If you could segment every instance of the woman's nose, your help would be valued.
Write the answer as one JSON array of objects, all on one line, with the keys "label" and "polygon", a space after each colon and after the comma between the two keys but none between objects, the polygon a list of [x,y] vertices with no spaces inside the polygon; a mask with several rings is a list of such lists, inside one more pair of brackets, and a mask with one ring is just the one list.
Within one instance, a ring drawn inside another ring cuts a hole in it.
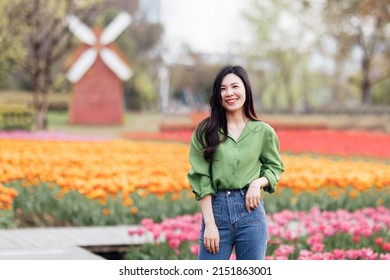
[{"label": "woman's nose", "polygon": [[229,96],[233,94],[233,90],[229,88],[227,88],[226,91],[225,95]]}]

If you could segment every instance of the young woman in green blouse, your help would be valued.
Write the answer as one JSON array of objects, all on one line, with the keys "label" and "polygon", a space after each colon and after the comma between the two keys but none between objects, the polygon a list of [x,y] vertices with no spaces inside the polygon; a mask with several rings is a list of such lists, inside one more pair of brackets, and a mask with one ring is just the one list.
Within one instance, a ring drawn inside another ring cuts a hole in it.
[{"label": "young woman in green blouse", "polygon": [[188,173],[188,179],[196,198],[200,203],[202,211],[202,225],[200,235],[199,253],[198,258],[220,260],[229,259],[234,248],[237,259],[264,259],[268,237],[267,222],[261,195],[261,190],[271,193],[275,191],[276,185],[284,169],[283,163],[279,151],[279,142],[274,130],[271,126],[264,122],[258,120],[254,109],[252,92],[247,73],[242,67],[229,65],[222,68],[215,78],[210,104],[211,110],[210,116],[202,121],[193,133],[190,148],[190,158],[191,168]]}]

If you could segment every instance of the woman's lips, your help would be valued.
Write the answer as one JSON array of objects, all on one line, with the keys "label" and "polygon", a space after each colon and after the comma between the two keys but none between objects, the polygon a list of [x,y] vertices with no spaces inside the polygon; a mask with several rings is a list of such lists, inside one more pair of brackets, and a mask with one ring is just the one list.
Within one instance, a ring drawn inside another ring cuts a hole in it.
[{"label": "woman's lips", "polygon": [[235,103],[238,99],[239,98],[233,98],[231,99],[226,99],[225,102],[230,105]]}]

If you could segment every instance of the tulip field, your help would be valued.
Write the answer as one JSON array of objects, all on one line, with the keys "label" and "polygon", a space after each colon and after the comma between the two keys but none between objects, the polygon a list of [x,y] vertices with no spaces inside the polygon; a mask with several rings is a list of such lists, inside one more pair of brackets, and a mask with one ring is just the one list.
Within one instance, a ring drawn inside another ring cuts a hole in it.
[{"label": "tulip field", "polygon": [[[54,132],[38,133],[18,131],[0,132],[0,228],[28,227],[139,224],[139,229],[127,233],[131,235],[152,234],[156,242],[132,248],[124,257],[128,259],[196,259],[201,218],[200,207],[191,191],[186,175],[190,167],[188,159],[190,132],[134,133],[124,134],[122,139],[95,138]],[[342,259],[390,260],[390,134],[376,132],[320,130],[282,130],[276,130],[279,137],[282,156],[286,170],[279,182],[277,190],[274,194],[262,193],[267,214],[269,235],[267,254],[267,259]]]}]

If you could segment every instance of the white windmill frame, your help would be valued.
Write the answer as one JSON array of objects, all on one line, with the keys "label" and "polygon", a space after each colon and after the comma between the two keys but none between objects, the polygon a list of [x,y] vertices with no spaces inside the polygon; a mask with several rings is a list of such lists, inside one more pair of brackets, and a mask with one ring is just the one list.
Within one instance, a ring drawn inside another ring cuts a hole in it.
[{"label": "white windmill frame", "polygon": [[88,45],[89,47],[86,51],[82,53],[75,63],[71,66],[66,75],[68,80],[73,83],[77,83],[92,66],[95,62],[98,56],[99,56],[108,68],[115,73],[117,77],[123,81],[130,79],[133,74],[132,69],[112,50],[106,46],[113,42],[130,24],[132,20],[130,15],[126,12],[120,12],[114,19],[102,32],[98,39],[96,35],[90,28],[73,15],[68,15],[66,19],[70,30],[80,41]]}]

